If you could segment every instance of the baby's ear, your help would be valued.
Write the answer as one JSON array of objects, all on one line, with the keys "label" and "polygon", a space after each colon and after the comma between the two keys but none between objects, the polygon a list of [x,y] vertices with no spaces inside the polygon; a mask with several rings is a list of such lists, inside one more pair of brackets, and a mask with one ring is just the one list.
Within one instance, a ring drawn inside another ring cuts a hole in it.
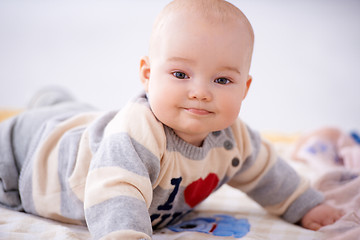
[{"label": "baby's ear", "polygon": [[148,92],[148,88],[150,76],[150,66],[149,57],[147,56],[142,56],[140,62],[140,79],[143,85],[146,92]]},{"label": "baby's ear", "polygon": [[250,75],[248,75],[248,78],[246,82],[246,89],[245,93],[244,98],[246,97],[252,82],[252,76]]}]

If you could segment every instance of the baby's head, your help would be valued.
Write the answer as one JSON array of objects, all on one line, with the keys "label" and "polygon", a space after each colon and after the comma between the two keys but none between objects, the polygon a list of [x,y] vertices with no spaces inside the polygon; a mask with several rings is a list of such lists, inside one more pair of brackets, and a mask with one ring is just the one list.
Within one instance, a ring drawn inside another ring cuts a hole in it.
[{"label": "baby's head", "polygon": [[[177,17],[179,21],[186,21],[191,24],[195,24],[200,20],[207,24],[224,24],[229,21],[239,21],[248,31],[250,38],[249,48],[251,57],[253,48],[254,34],[251,25],[245,15],[236,7],[227,1],[219,0],[174,0],[165,7],[157,17],[153,26],[150,42],[150,54],[159,48],[158,41],[162,34],[166,34],[165,27],[177,27],[178,22],[174,25],[170,25]],[[197,20],[190,18],[194,16]],[[214,31],[213,34],[217,34]]]},{"label": "baby's head", "polygon": [[188,142],[195,145],[200,145],[206,136],[211,132],[224,129],[232,124],[238,116],[242,102],[246,95],[252,80],[249,74],[254,38],[252,27],[243,13],[237,8],[228,2],[220,0],[175,0],[166,6],[157,19],[153,28],[150,43],[149,56],[141,58],[140,69],[140,78],[148,95],[151,108],[155,116],[166,125],[172,128],[179,137]]}]

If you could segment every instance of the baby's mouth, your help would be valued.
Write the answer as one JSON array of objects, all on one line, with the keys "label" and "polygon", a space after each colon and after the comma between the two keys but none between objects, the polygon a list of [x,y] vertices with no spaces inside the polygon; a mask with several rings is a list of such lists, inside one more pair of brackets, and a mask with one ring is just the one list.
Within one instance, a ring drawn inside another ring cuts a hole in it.
[{"label": "baby's mouth", "polygon": [[183,108],[187,111],[193,114],[198,115],[203,115],[203,116],[211,114],[212,112],[209,111],[205,109],[191,108]]}]

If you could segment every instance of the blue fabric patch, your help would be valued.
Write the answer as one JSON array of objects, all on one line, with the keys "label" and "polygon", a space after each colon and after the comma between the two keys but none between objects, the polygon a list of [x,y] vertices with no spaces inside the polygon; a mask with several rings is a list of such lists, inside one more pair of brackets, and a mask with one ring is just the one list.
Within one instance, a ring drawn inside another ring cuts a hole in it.
[{"label": "blue fabric patch", "polygon": [[360,137],[358,133],[354,131],[350,133],[352,138],[356,141],[354,142],[358,142],[356,143],[360,144]]},{"label": "blue fabric patch", "polygon": [[321,142],[318,142],[313,145],[308,147],[307,150],[309,153],[314,154],[326,152],[328,150],[328,146],[325,144]]},{"label": "blue fabric patch", "polygon": [[170,226],[167,228],[175,232],[182,232],[186,231],[206,233],[216,236],[228,237],[232,236],[236,238],[240,238],[246,235],[250,230],[250,225],[247,219],[237,219],[231,216],[225,215],[215,215],[214,217],[198,218],[192,220],[186,221],[176,225]]}]

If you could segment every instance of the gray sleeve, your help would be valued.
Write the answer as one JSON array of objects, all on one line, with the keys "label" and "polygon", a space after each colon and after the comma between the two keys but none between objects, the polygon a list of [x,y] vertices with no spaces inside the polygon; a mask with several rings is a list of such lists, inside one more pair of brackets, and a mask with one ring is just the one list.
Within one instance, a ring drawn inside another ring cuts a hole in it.
[{"label": "gray sleeve", "polygon": [[[113,232],[125,230],[131,230],[148,236],[152,236],[152,227],[147,205],[146,203],[130,195],[120,193],[114,197],[110,197],[105,200],[85,209],[85,216],[88,227],[92,235],[97,239],[107,235]],[[133,139],[126,133],[117,133],[106,137],[101,143],[95,155],[92,160],[89,173],[99,170],[112,168],[121,169],[127,172],[131,172],[131,176],[137,176],[142,179],[148,179],[151,184],[146,186],[151,186],[156,180],[160,170],[159,159],[140,144]],[[136,184],[137,179],[129,177],[128,179],[121,178],[118,183],[124,185],[128,188],[132,188],[132,191],[138,191],[140,195],[144,189],[139,188]],[[95,194],[88,192],[93,191],[90,186],[84,196]],[[104,183],[104,188],[108,188],[107,191],[112,191],[112,186],[108,186]],[[100,183],[104,179],[98,179]],[[112,176],[115,178],[118,176]]]},{"label": "gray sleeve", "polygon": [[[281,216],[285,220],[293,223],[299,221],[307,211],[319,204],[323,201],[323,197],[321,193],[309,187],[308,182],[304,179],[285,161],[278,155],[271,144],[261,139],[260,135],[248,127],[248,139],[244,140],[247,144],[251,144],[251,151],[240,170],[234,177],[232,184],[238,188],[245,191],[247,195],[271,213]],[[244,175],[247,175],[244,181]]]}]

